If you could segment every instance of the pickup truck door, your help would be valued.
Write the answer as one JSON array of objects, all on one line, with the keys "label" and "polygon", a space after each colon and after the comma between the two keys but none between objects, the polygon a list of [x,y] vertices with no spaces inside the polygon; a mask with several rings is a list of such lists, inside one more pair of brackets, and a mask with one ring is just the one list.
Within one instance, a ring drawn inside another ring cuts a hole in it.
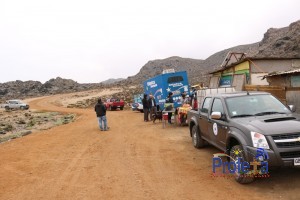
[{"label": "pickup truck door", "polygon": [[[211,143],[220,149],[226,151],[226,138],[228,130],[228,125],[226,121],[222,119],[217,120],[213,119],[209,115],[208,126],[208,131],[210,138]],[[219,98],[214,98],[210,112],[210,115],[213,113],[211,112],[221,112],[221,113],[223,117],[226,115],[224,109],[222,102],[223,101]]]},{"label": "pickup truck door", "polygon": [[208,115],[212,97],[208,97],[204,99],[202,106],[200,110],[199,117],[199,125],[201,134],[206,140],[210,140],[210,138],[208,132],[208,125],[209,117]]}]

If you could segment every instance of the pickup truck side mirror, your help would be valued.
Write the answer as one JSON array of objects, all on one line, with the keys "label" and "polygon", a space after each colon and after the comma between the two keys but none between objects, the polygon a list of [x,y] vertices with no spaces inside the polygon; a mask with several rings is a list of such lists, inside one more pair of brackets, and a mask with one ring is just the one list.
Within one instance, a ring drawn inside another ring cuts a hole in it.
[{"label": "pickup truck side mirror", "polygon": [[221,112],[212,112],[211,117],[211,119],[219,120],[223,117],[222,116]]},{"label": "pickup truck side mirror", "polygon": [[212,119],[218,120],[227,121],[227,119],[226,115],[221,113],[222,112],[212,112],[211,116],[211,120]]},{"label": "pickup truck side mirror", "polygon": [[290,108],[291,112],[295,112],[296,110],[296,106],[294,105],[289,105],[289,110]]}]

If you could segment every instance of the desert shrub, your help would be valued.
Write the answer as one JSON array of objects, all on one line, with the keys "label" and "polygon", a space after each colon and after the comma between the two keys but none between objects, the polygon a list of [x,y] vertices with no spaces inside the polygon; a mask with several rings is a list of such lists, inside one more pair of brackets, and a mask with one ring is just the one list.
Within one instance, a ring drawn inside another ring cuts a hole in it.
[{"label": "desert shrub", "polygon": [[36,120],[35,119],[31,119],[27,124],[27,127],[32,127],[36,124]]}]

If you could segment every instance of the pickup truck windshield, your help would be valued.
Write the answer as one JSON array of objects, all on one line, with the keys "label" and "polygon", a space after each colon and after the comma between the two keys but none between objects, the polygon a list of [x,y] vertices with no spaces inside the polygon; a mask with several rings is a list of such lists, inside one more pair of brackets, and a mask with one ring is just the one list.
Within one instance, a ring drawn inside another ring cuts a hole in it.
[{"label": "pickup truck windshield", "polygon": [[231,118],[236,117],[255,116],[259,116],[277,114],[286,114],[291,113],[288,108],[284,106],[281,102],[271,95],[266,94],[262,95],[253,95],[249,94],[251,95],[226,98],[226,102],[228,110],[229,115]]}]

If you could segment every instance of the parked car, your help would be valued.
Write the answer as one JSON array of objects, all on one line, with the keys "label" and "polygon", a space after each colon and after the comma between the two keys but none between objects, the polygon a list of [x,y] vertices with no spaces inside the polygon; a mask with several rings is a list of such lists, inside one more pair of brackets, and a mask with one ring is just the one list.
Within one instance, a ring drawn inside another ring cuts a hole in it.
[{"label": "parked car", "polygon": [[[198,111],[192,110],[188,111],[188,120],[190,135],[195,148],[201,148],[205,146],[205,143],[209,143],[224,152],[236,161],[240,159],[249,163],[253,161],[254,157],[261,148],[266,152],[267,158],[258,156],[259,162],[267,162],[268,166],[283,166],[292,167],[300,165],[300,116],[294,113],[296,107],[283,105],[280,101],[270,94],[265,92],[236,92],[238,93],[214,94],[205,96],[203,101]],[[251,183],[255,178],[254,176],[247,176],[239,171],[234,173],[236,181],[240,183]]]},{"label": "parked car", "polygon": [[124,106],[124,101],[122,99],[114,98],[110,98],[112,99],[107,99],[107,102],[106,100],[105,105],[107,109],[113,111],[111,110],[115,110],[119,108],[121,110],[123,110]]},{"label": "parked car", "polygon": [[18,109],[25,110],[29,109],[29,105],[25,103],[20,100],[16,99],[17,100],[10,100],[6,101],[6,103],[1,105],[1,107],[7,109],[5,110]]},{"label": "parked car", "polygon": [[143,112],[143,104],[138,102],[136,103],[132,103],[132,105],[131,106],[133,111],[138,111]]}]

